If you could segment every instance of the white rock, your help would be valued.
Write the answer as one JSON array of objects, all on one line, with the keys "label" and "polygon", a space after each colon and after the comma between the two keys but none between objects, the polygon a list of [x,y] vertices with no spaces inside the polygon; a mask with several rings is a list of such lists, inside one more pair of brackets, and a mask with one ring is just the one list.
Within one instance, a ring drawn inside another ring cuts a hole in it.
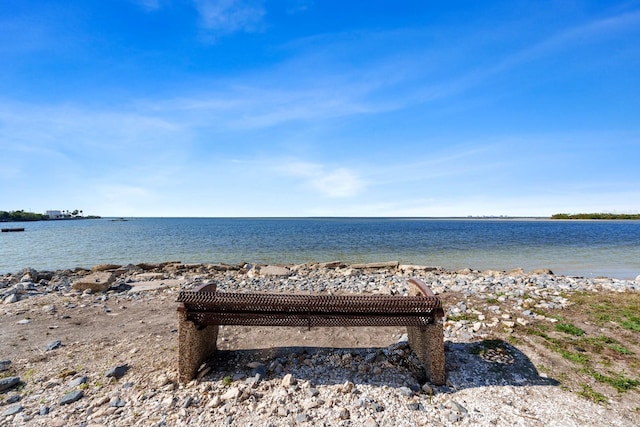
[{"label": "white rock", "polygon": [[400,265],[398,261],[391,261],[389,262],[378,262],[366,263],[352,264],[351,267],[355,269],[369,269],[392,268],[396,268]]},{"label": "white rock", "polygon": [[205,368],[198,372],[197,377],[199,379],[203,378],[211,372],[211,367],[207,366]]},{"label": "white rock", "polygon": [[294,378],[293,378],[292,374],[289,374],[285,375],[282,381],[282,386],[287,387],[289,387],[295,385],[297,382],[298,381]]},{"label": "white rock", "polygon": [[341,388],[341,392],[347,394],[352,392],[355,386],[353,382],[349,381],[348,381],[344,383]]},{"label": "white rock", "polygon": [[102,396],[91,401],[91,404],[90,404],[92,408],[96,408],[102,406],[110,401],[110,398],[106,396]]},{"label": "white rock", "polygon": [[165,278],[165,274],[164,273],[156,272],[149,272],[145,273],[140,273],[133,276],[132,279],[136,281],[148,281],[156,279],[161,279]]},{"label": "white rock", "polygon": [[55,305],[51,304],[49,305],[44,305],[42,308],[42,312],[44,312],[46,314],[55,314],[57,310],[56,309]]},{"label": "white rock", "polygon": [[287,276],[291,275],[291,271],[287,268],[278,266],[274,266],[270,265],[271,266],[266,266],[261,268],[260,271],[260,275],[263,276]]},{"label": "white rock", "polygon": [[161,279],[157,280],[153,280],[138,282],[133,282],[129,283],[132,287],[128,292],[129,294],[133,294],[141,292],[153,291],[154,290],[172,288],[181,286],[185,283],[185,279]]},{"label": "white rock", "polygon": [[166,392],[170,392],[176,389],[177,385],[175,383],[171,382],[161,388],[161,390]]},{"label": "white rock", "polygon": [[220,397],[221,400],[226,401],[235,399],[239,397],[241,393],[238,387],[232,387],[225,393],[221,396]]},{"label": "white rock", "polygon": [[276,414],[279,417],[283,418],[288,416],[289,415],[289,411],[286,408],[282,407],[278,407]]},{"label": "white rock", "polygon": [[8,304],[17,302],[18,300],[16,294],[12,294],[8,296],[3,300],[4,305],[5,304]]},{"label": "white rock", "polygon": [[208,402],[207,407],[213,408],[217,408],[218,407],[222,404],[222,400],[220,396],[216,395]]},{"label": "white rock", "polygon": [[103,292],[109,289],[109,288],[115,281],[116,277],[114,273],[106,272],[101,272],[97,273],[94,273],[78,279],[72,284],[72,288],[76,290],[84,291],[90,289],[95,292]]},{"label": "white rock", "polygon": [[425,394],[429,395],[433,395],[434,393],[434,391],[432,387],[427,383],[426,383],[422,386],[422,390]]},{"label": "white rock", "polygon": [[364,423],[364,427],[377,427],[380,425],[371,417],[369,417]]},{"label": "white rock", "polygon": [[342,269],[342,274],[346,277],[356,276],[360,275],[360,270],[355,269],[351,268],[347,268],[343,270]]},{"label": "white rock", "polygon": [[306,410],[308,410],[316,408],[320,406],[321,406],[321,401],[309,399],[306,400],[302,402],[302,407]]},{"label": "white rock", "polygon": [[176,399],[172,396],[167,396],[162,402],[162,406],[167,407],[165,408],[170,408],[174,406],[176,402]]},{"label": "white rock", "polygon": [[156,386],[160,388],[165,386],[171,382],[171,381],[167,375],[163,374],[161,374],[155,379]]}]

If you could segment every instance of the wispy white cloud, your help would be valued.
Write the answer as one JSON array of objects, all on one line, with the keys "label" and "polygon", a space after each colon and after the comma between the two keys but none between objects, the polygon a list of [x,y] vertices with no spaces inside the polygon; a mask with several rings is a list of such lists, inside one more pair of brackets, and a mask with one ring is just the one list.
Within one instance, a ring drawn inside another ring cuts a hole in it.
[{"label": "wispy white cloud", "polygon": [[370,101],[368,97],[374,88],[353,84],[349,81],[337,82],[319,81],[307,86],[302,82],[292,82],[288,88],[274,88],[264,76],[254,76],[255,85],[238,85],[231,81],[223,87],[215,89],[201,89],[199,93],[174,99],[156,100],[141,103],[140,107],[146,110],[162,116],[179,117],[186,122],[193,124],[199,123],[203,125],[215,123],[218,128],[241,130],[266,128],[304,121],[318,123],[337,118],[373,114],[392,110],[397,107],[389,102]]},{"label": "wispy white cloud", "polygon": [[194,0],[194,3],[199,13],[202,27],[215,37],[217,35],[223,35],[238,32],[255,32],[263,29],[263,19],[266,12],[261,0]]},{"label": "wispy white cloud", "polygon": [[[429,48],[427,44],[414,43],[393,51],[380,51],[368,58],[359,54],[377,45],[383,45],[408,38],[428,39],[428,31],[409,30],[359,32],[355,40],[352,32],[314,36],[289,43],[281,48],[291,54],[290,59],[256,73],[228,81],[224,91],[211,97],[200,94],[187,102],[190,106],[220,112],[230,106],[228,125],[239,128],[263,128],[298,120],[323,120],[355,115],[372,114],[400,110],[421,104],[428,104],[456,97],[496,77],[528,63],[584,43],[592,43],[620,32],[633,30],[640,21],[640,13],[634,12],[590,22],[543,37],[537,42],[477,67],[468,65],[459,69],[468,70],[461,74],[455,72],[447,73],[447,53]],[[359,67],[350,67],[343,58],[358,54]],[[211,8],[212,16],[222,15],[228,4],[221,4]],[[282,75],[288,75],[287,86],[282,86]]]},{"label": "wispy white cloud", "polygon": [[135,200],[139,203],[148,201],[147,199],[153,196],[152,192],[147,188],[129,185],[115,185],[109,184],[103,186],[100,188],[101,194],[105,197],[107,202],[112,203],[116,202],[119,203],[127,203],[131,200]]},{"label": "wispy white cloud", "polygon": [[347,86],[333,87],[320,87],[312,89],[270,90],[253,89],[247,88],[243,91],[251,101],[242,115],[230,121],[230,125],[239,128],[249,127],[254,128],[269,127],[293,121],[306,120],[320,121],[333,118],[365,114],[369,114],[386,110],[388,107],[384,105],[377,105],[366,100],[366,94],[356,92]]},{"label": "wispy white cloud", "polygon": [[[218,37],[238,32],[257,32],[262,30],[265,26],[263,19],[266,14],[263,0],[191,0],[197,12],[200,26],[203,31],[203,38],[207,41],[216,41]],[[167,0],[129,0],[148,12],[157,12],[165,7]],[[306,3],[304,3],[299,10],[303,10]]]},{"label": "wispy white cloud", "polygon": [[[99,215],[108,216],[145,216],[162,214],[163,207],[168,205],[168,198],[159,190],[153,187],[142,185],[136,182],[125,183],[103,182],[99,182],[94,184],[91,192],[86,192],[80,201],[84,207],[90,207],[92,212]],[[136,181],[135,177],[129,181]]]},{"label": "wispy white cloud", "polygon": [[289,159],[281,162],[277,162],[276,170],[288,175],[302,179],[305,187],[310,188],[322,195],[332,198],[344,198],[356,196],[366,187],[366,183],[362,179],[357,172],[352,169],[345,167],[334,167],[320,164]]},{"label": "wispy white cloud", "polygon": [[616,16],[595,20],[560,31],[541,39],[536,43],[532,44],[499,59],[489,66],[473,68],[461,75],[429,85],[423,89],[416,92],[415,98],[425,102],[437,100],[457,95],[482,84],[488,79],[503,74],[523,65],[578,46],[598,42],[623,32],[636,31],[640,28],[640,12],[628,12]]},{"label": "wispy white cloud", "polygon": [[169,142],[178,131],[182,130],[179,125],[165,118],[135,111],[92,110],[78,106],[64,105],[35,105],[13,102],[0,103],[0,121],[4,124],[0,130],[0,136],[5,142],[8,148],[21,146],[32,150],[36,149],[69,150],[79,153],[96,153],[92,150],[102,150],[102,154],[109,153],[117,153],[123,149],[133,150],[137,147],[141,148]]},{"label": "wispy white cloud", "polygon": [[[0,193],[18,203],[23,199],[32,201],[37,194],[39,203],[52,203],[47,198],[74,201],[81,197],[83,203],[103,206],[102,200],[117,199],[117,194],[122,194],[122,200],[129,199],[148,200],[150,194],[178,180],[188,153],[189,135],[187,131],[164,119],[133,111],[99,111],[71,106],[43,106],[4,102],[0,106],[0,136],[4,157],[11,159],[11,168],[4,171],[14,180],[0,182]],[[30,186],[36,189],[36,193],[20,190]],[[115,212],[115,205],[111,205],[108,211]]]},{"label": "wispy white cloud", "polygon": [[364,183],[360,179],[353,171],[345,168],[339,168],[334,170],[324,171],[316,175],[310,177],[310,183],[313,188],[330,197],[348,197],[356,195],[364,187]]},{"label": "wispy white cloud", "polygon": [[490,71],[495,72],[504,71],[527,62],[568,49],[587,44],[595,43],[619,33],[630,31],[637,31],[640,25],[640,12],[629,12],[618,15],[595,20],[560,31],[505,58]]},{"label": "wispy white cloud", "polygon": [[396,185],[419,181],[425,183],[429,183],[441,180],[448,180],[459,181],[490,172],[495,173],[506,164],[512,163],[512,159],[500,158],[500,145],[493,141],[474,141],[463,143],[456,143],[450,142],[451,146],[445,148],[433,149],[420,153],[415,154],[400,161],[398,160],[368,168],[369,172],[367,176],[381,184],[392,184]]}]

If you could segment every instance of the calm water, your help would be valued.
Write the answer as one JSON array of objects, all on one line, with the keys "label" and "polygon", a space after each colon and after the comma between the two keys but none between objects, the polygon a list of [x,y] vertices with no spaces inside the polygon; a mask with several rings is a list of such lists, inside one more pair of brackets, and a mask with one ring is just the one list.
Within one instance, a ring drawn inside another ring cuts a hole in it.
[{"label": "calm water", "polygon": [[238,263],[244,261],[258,263],[295,263],[332,261],[365,262],[397,260],[402,263],[441,266],[447,269],[472,268],[476,269],[551,268],[556,274],[634,278],[640,274],[640,221],[591,221],[436,219],[370,219],[341,218],[311,219],[137,218],[122,222],[108,219],[19,223],[6,223],[3,227],[26,227],[23,233],[0,233],[0,273],[14,272],[25,267],[43,270],[91,266],[100,263],[122,264],[176,260],[192,263]]}]

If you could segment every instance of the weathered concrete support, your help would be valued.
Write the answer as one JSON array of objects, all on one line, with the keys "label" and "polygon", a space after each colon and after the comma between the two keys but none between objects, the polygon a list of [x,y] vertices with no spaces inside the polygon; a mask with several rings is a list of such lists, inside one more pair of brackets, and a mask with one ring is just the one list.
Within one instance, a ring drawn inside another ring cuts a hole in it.
[{"label": "weathered concrete support", "polygon": [[[182,305],[178,310],[178,373],[179,381],[185,383],[191,381],[196,375],[198,369],[202,363],[214,355],[217,348],[216,343],[219,329],[219,325],[200,326],[188,320],[186,311]],[[216,285],[208,285],[197,289],[215,292]]]},{"label": "weathered concrete support", "polygon": [[407,327],[410,346],[423,364],[427,378],[435,385],[444,385],[446,380],[442,323],[439,324],[422,327]]},{"label": "weathered concrete support", "polygon": [[[446,380],[443,325],[443,311],[439,308],[439,312],[435,313],[434,319],[434,323],[427,326],[407,327],[407,332],[409,340],[409,345],[421,361],[424,367],[428,379],[435,385],[444,385]],[[416,279],[410,279],[409,282],[412,285],[410,291],[411,296],[423,295],[428,296],[433,296],[431,290],[422,282]]]}]

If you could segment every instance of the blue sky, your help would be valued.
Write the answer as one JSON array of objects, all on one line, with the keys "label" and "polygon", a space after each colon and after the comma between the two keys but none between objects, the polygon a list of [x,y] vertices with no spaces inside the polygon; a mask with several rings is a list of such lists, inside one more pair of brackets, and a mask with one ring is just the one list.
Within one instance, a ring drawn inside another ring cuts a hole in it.
[{"label": "blue sky", "polygon": [[640,212],[640,1],[384,1],[350,2],[299,0],[276,1],[232,0],[68,0],[62,1],[0,0],[0,210],[82,209],[84,213],[108,216],[460,216],[475,215],[546,216],[559,212]]}]

